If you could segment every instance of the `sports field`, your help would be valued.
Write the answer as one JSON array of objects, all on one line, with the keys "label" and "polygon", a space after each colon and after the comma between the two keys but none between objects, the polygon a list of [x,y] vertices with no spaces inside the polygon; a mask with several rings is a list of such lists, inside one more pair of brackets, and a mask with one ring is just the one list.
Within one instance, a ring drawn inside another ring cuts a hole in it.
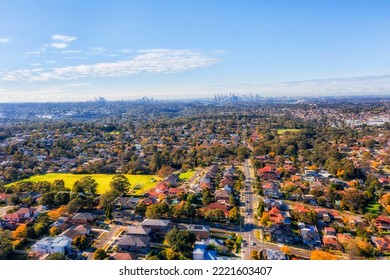
[{"label": "sports field", "polygon": [[277,131],[278,135],[282,135],[287,132],[298,132],[302,130],[300,129],[278,129]]},{"label": "sports field", "polygon": [[[98,184],[97,191],[99,194],[104,193],[110,188],[109,184],[114,174],[81,174],[59,173],[47,173],[49,174],[33,176],[27,179],[21,180],[22,181],[29,181],[33,182],[44,181],[54,182],[54,180],[60,179],[64,180],[66,187],[72,189],[74,183],[78,180],[85,176],[91,176],[95,179]],[[134,187],[133,194],[138,195],[143,194],[153,188],[160,179],[157,175],[125,175],[129,180],[132,190]]]}]

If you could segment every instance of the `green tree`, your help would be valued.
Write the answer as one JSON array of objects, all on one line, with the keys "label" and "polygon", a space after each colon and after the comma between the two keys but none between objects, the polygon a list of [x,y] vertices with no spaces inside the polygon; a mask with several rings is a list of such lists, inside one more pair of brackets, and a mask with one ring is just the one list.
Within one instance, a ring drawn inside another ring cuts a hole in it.
[{"label": "green tree", "polygon": [[143,216],[145,216],[145,214],[147,207],[145,203],[141,202],[137,204],[134,210],[136,214]]},{"label": "green tree", "polygon": [[204,217],[207,220],[215,222],[223,222],[226,220],[225,213],[220,209],[213,209],[205,212]]},{"label": "green tree", "polygon": [[45,223],[41,222],[36,222],[38,223],[35,223],[33,227],[35,235],[35,236],[39,237],[42,233],[43,234],[46,229],[47,225]]},{"label": "green tree", "polygon": [[65,205],[69,203],[70,199],[70,194],[67,192],[61,192],[63,191],[56,193],[54,196],[54,204],[57,205]]},{"label": "green tree", "polygon": [[213,201],[214,198],[213,197],[207,189],[203,189],[201,192],[202,196],[202,201],[203,205],[207,205],[212,201]]},{"label": "green tree", "polygon": [[86,236],[82,235],[83,236],[77,236],[73,239],[72,244],[76,246],[79,250],[83,250],[87,248],[89,243],[88,238]]},{"label": "green tree", "polygon": [[52,190],[58,192],[67,192],[70,190],[65,187],[65,183],[64,180],[60,179],[56,179],[52,184]]},{"label": "green tree", "polygon": [[129,191],[130,183],[127,177],[121,174],[119,175],[114,175],[111,182],[110,181],[110,186],[112,190],[115,190],[122,194],[128,193]]},{"label": "green tree", "polygon": [[120,196],[121,194],[120,192],[115,189],[112,189],[108,191],[100,196],[99,205],[100,207],[105,209],[107,206],[112,204],[114,200]]},{"label": "green tree", "polygon": [[112,220],[113,216],[112,215],[112,211],[111,206],[109,203],[106,207],[105,211],[105,215],[108,220]]},{"label": "green tree", "polygon": [[47,192],[49,193],[44,193],[41,198],[40,203],[41,205],[52,206],[55,204],[55,198],[54,200],[55,194],[54,192]]},{"label": "green tree", "polygon": [[104,250],[100,248],[98,249],[94,252],[93,259],[96,260],[103,260],[107,258],[108,256],[105,250]]},{"label": "green tree", "polygon": [[7,258],[7,257],[12,250],[12,246],[11,237],[10,231],[6,230],[0,229],[0,260],[8,259]]},{"label": "green tree", "polygon": [[158,176],[164,178],[168,176],[174,172],[175,171],[171,166],[165,165],[158,171]]},{"label": "green tree", "polygon": [[95,179],[94,180],[92,176],[84,176],[79,180],[74,183],[72,191],[75,193],[83,193],[93,195],[93,196],[96,195],[96,191],[98,184]]},{"label": "green tree", "polygon": [[193,247],[195,240],[196,242],[196,237],[194,233],[189,231],[177,229],[175,228],[168,232],[165,238],[166,242],[167,242],[173,251],[178,252],[186,252],[190,251]]},{"label": "green tree", "polygon": [[233,207],[229,212],[228,218],[230,222],[235,223],[239,222],[240,220],[240,215],[239,211],[237,207]]},{"label": "green tree", "polygon": [[165,203],[157,203],[159,204],[154,204],[147,206],[145,216],[149,219],[159,219],[163,217],[168,215],[169,211],[169,208],[167,204]]},{"label": "green tree", "polygon": [[260,220],[260,224],[263,226],[269,226],[270,224],[270,216],[267,212],[263,212],[263,214]]}]

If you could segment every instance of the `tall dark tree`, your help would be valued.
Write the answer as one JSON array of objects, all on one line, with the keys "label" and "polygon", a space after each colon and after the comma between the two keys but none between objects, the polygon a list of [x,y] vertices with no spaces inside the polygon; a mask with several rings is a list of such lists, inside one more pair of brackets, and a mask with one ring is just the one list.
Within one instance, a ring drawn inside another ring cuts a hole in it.
[{"label": "tall dark tree", "polygon": [[110,184],[111,189],[115,190],[122,194],[128,193],[131,185],[127,177],[121,174],[119,175],[114,175]]}]

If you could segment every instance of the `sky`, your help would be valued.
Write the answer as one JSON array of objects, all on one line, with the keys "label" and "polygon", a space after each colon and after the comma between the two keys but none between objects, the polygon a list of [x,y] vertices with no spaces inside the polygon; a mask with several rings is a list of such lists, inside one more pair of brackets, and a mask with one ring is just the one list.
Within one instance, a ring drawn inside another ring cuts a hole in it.
[{"label": "sky", "polygon": [[221,0],[166,1],[98,0],[92,1],[72,0],[62,1],[56,0],[12,1],[0,0],[0,102],[40,102],[92,100],[101,96],[109,100],[131,100],[145,96],[160,99],[180,99],[212,97],[216,94],[259,94],[265,96],[294,96],[390,94],[390,1],[330,0],[306,1],[272,0],[239,1]]}]

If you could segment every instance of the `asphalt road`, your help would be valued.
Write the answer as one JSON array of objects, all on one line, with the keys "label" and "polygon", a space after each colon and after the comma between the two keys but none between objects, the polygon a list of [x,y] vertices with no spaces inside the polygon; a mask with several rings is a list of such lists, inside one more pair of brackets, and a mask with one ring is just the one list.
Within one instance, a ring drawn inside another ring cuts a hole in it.
[{"label": "asphalt road", "polygon": [[[279,250],[282,245],[271,243],[263,242],[255,237],[255,232],[258,228],[261,230],[257,224],[254,218],[254,209],[256,209],[258,200],[258,196],[253,193],[252,186],[252,182],[254,179],[251,173],[251,168],[249,160],[246,160],[243,167],[243,171],[246,178],[244,190],[242,196],[245,203],[244,210],[245,208],[245,215],[244,224],[242,225],[240,230],[243,237],[246,242],[243,245],[241,252],[242,255],[241,258],[247,260],[251,259],[250,255],[253,250],[262,251],[260,250],[266,249]],[[291,251],[294,255],[299,256],[305,258],[310,258],[310,251],[296,248],[292,247],[289,247]]]},{"label": "asphalt road", "polygon": [[[99,239],[94,247],[97,249],[98,248],[102,248],[106,250],[115,240],[121,233],[125,228],[125,226],[116,225],[112,225],[112,228],[107,232],[103,235],[101,239]],[[93,259],[93,253],[91,249],[91,253],[87,251],[88,255],[88,259]]]}]

